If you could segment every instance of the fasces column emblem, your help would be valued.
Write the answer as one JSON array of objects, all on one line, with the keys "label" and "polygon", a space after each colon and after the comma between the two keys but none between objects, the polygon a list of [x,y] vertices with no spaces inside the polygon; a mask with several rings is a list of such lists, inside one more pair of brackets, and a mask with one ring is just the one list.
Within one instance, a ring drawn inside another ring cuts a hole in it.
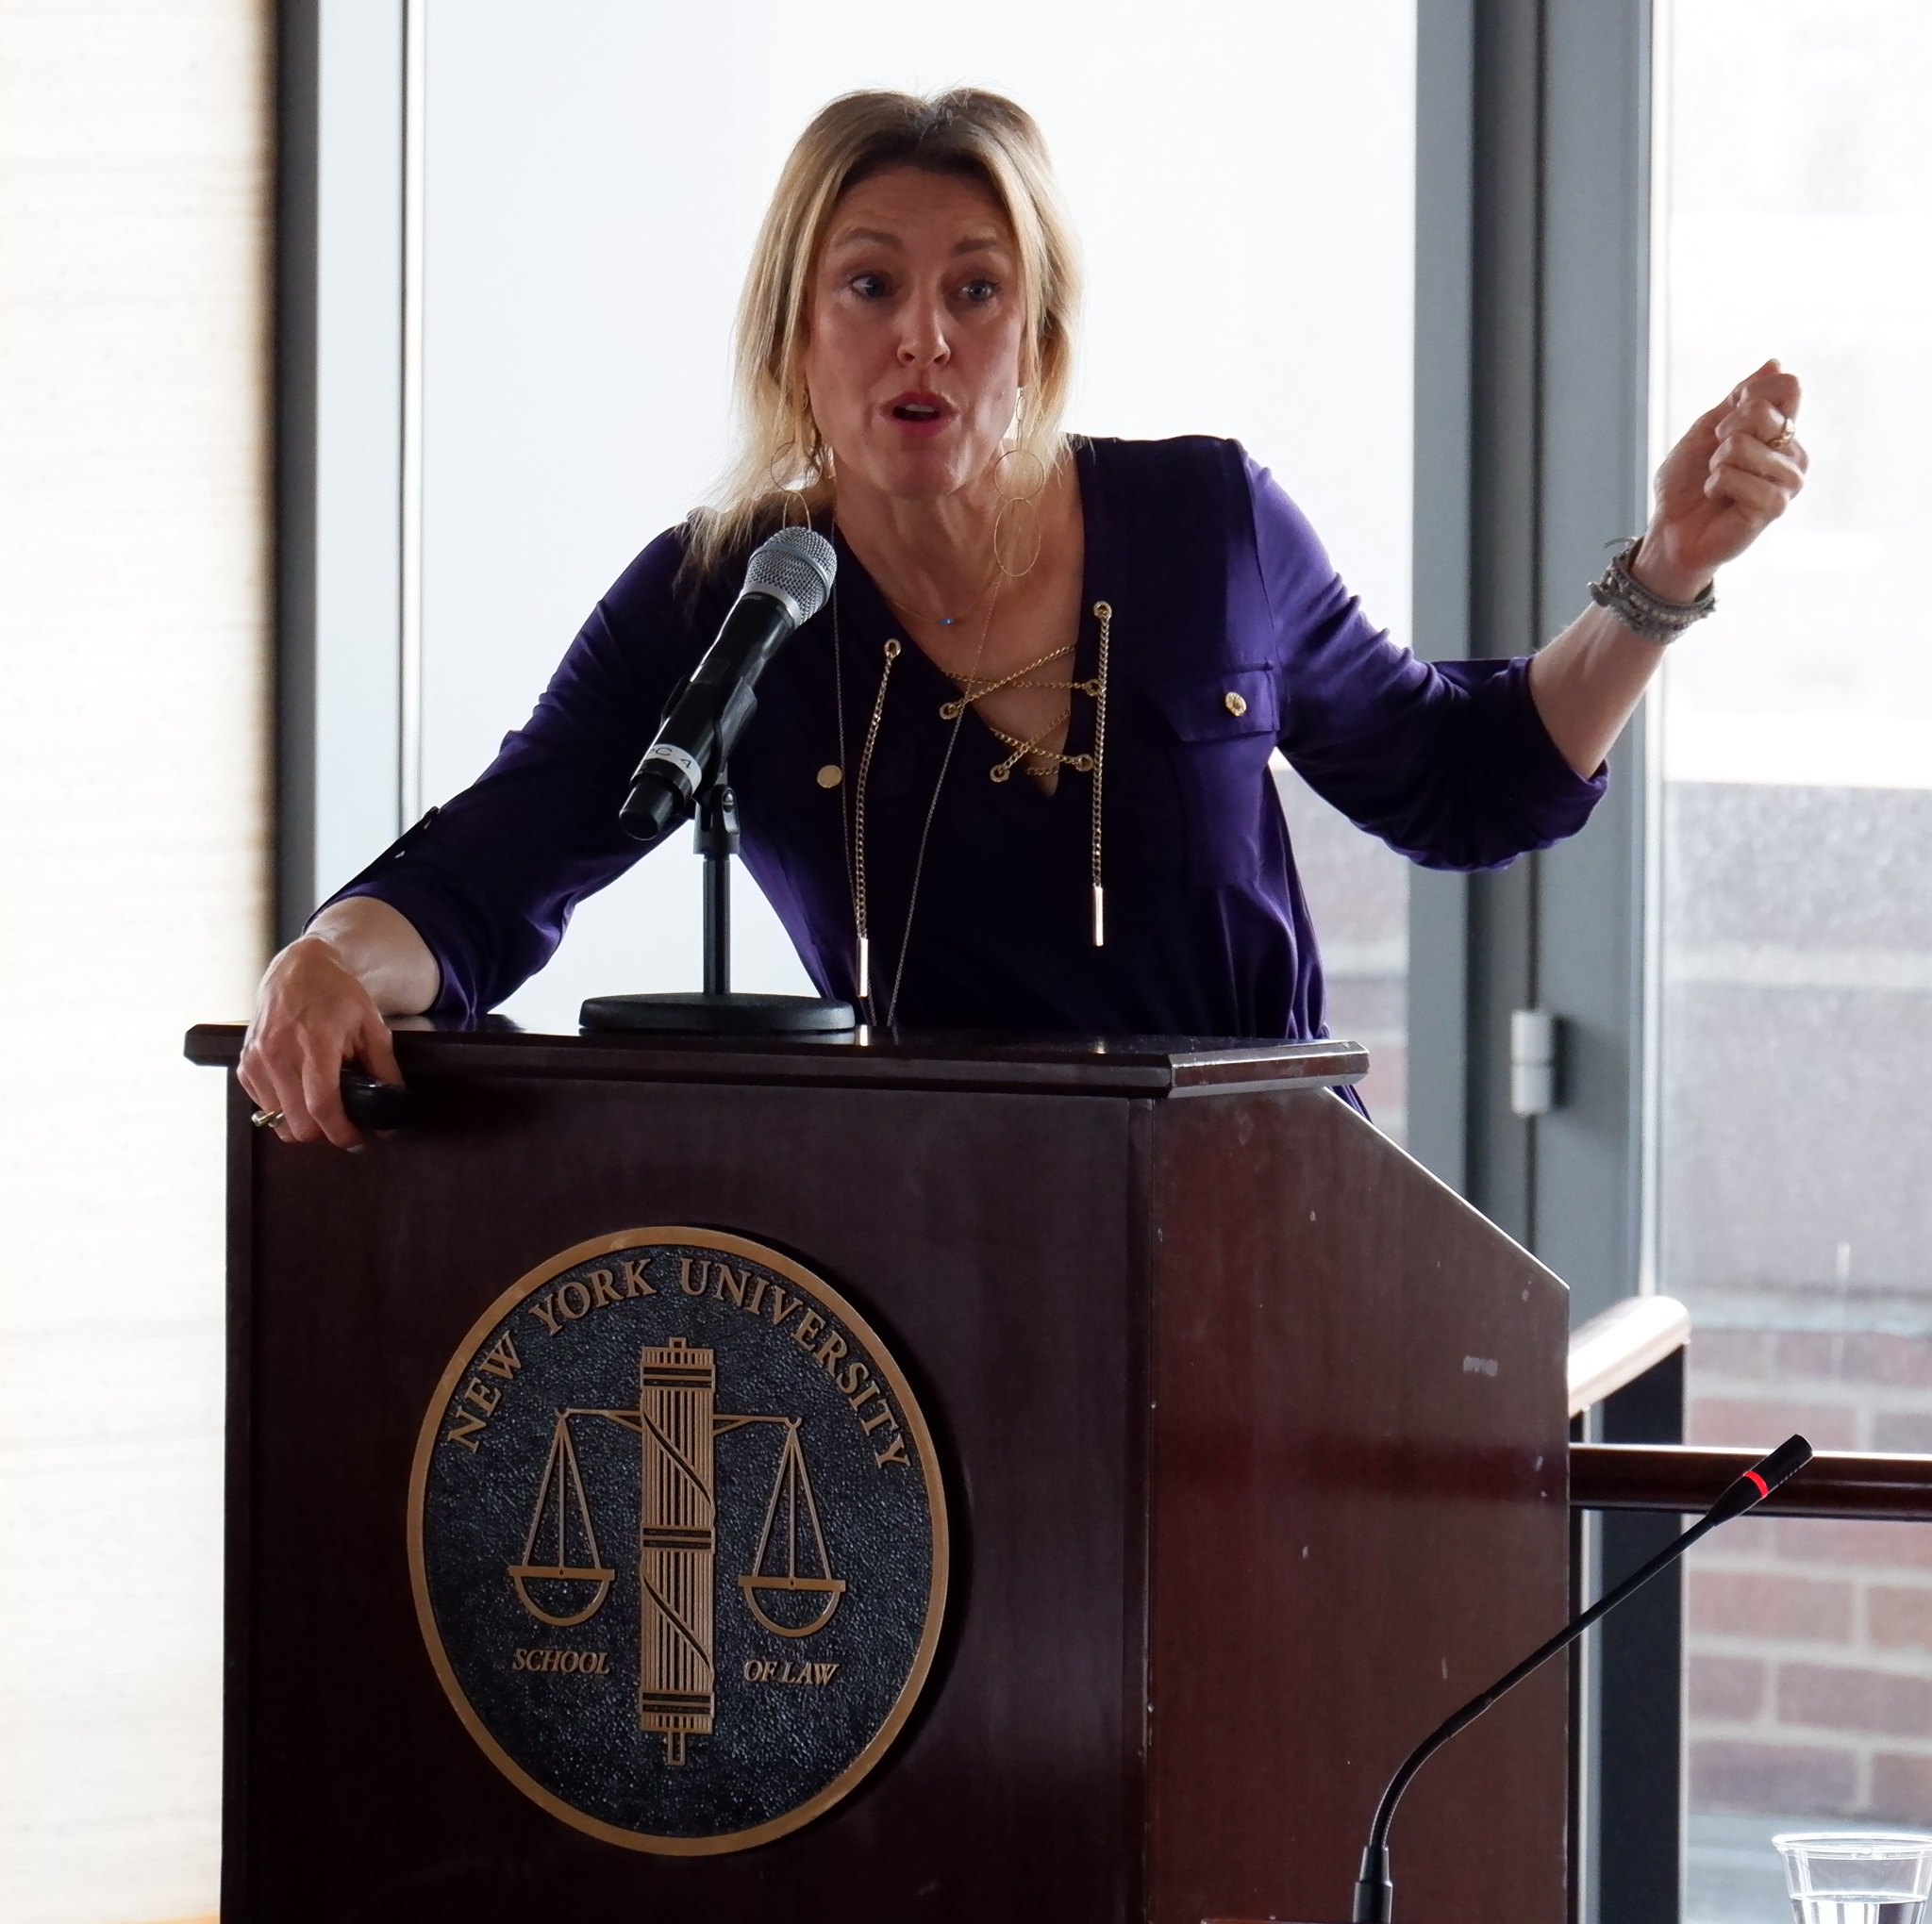
[{"label": "fasces column emblem", "polygon": [[782,1253],[720,1232],[661,1227],[622,1232],[568,1249],[507,1289],[465,1337],[430,1402],[419,1437],[409,1499],[409,1554],[419,1621],[435,1671],[468,1731],[509,1781],[563,1821],[625,1848],[679,1855],[741,1849],[786,1833],[837,1803],[880,1759],[906,1720],[930,1668],[947,1592],[947,1518],[932,1440],[904,1376],[864,1319],[823,1281]]}]

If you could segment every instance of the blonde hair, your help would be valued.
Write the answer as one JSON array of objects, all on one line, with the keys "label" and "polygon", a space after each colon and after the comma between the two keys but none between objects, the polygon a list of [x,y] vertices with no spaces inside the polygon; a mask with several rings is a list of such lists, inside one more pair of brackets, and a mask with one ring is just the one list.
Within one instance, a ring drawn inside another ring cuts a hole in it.
[{"label": "blonde hair", "polygon": [[898,166],[969,178],[983,186],[1001,208],[1016,239],[1027,318],[1020,374],[1022,398],[1014,442],[1050,472],[1062,447],[1061,422],[1071,378],[1073,331],[1079,292],[1077,261],[1039,126],[1018,104],[994,93],[959,88],[929,98],[891,91],[858,91],[833,100],[811,121],[789,157],[758,236],[737,315],[735,365],[741,450],[714,502],[691,516],[686,566],[702,573],[803,498],[808,509],[827,498],[832,468],[801,373],[809,319],[811,273],[831,218],[843,194],[862,179]]}]

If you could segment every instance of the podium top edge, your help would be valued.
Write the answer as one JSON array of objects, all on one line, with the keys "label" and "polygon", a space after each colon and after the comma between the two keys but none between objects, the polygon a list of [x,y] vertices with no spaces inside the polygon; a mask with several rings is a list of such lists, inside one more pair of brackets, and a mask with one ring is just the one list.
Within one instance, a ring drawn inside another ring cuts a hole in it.
[{"label": "podium top edge", "polygon": [[[406,1079],[517,1078],[922,1088],[1158,1099],[1351,1085],[1370,1067],[1367,1051],[1353,1041],[1291,1042],[1198,1037],[1019,1037],[964,1033],[891,1034],[862,1029],[841,1036],[800,1037],[544,1034],[525,1031],[494,1017],[482,1025],[463,1030],[397,1029],[394,1043]],[[187,1032],[185,1053],[192,1063],[226,1068],[237,1065],[245,1030],[242,1024],[200,1024]]]}]

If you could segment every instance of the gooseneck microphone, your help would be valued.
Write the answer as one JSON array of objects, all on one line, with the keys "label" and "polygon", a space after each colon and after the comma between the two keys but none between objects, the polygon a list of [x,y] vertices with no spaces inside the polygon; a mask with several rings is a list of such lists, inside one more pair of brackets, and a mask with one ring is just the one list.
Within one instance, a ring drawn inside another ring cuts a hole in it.
[{"label": "gooseneck microphone", "polygon": [[1355,1891],[1354,1924],[1391,1924],[1393,1897],[1387,1836],[1398,1803],[1412,1779],[1431,1755],[1512,1689],[1714,1529],[1757,1505],[1811,1460],[1813,1449],[1802,1435],[1793,1435],[1730,1484],[1692,1526],[1491,1685],[1447,1718],[1411,1751],[1391,1778],[1376,1807]]},{"label": "gooseneck microphone", "polygon": [[766,666],[792,633],[820,611],[829,595],[838,564],[832,542],[808,527],[786,526],[765,539],[750,557],[743,588],[691,679],[676,692],[635,772],[619,818],[627,834],[654,845],[692,814],[701,794],[724,766],[732,746],[756,708],[755,685]]}]

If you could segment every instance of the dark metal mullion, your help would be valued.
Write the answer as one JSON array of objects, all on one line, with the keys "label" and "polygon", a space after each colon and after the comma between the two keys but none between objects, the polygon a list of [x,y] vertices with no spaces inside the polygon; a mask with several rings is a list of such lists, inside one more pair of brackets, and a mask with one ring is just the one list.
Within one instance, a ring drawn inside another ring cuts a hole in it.
[{"label": "dark metal mullion", "polygon": [[[1541,0],[1485,0],[1477,14],[1475,437],[1474,473],[1473,652],[1489,656],[1527,655],[1541,644],[1543,472],[1544,236],[1546,185],[1544,7]],[[1510,1103],[1509,1034],[1512,1011],[1536,1004],[1541,857],[1530,854],[1504,871],[1473,879],[1480,906],[1471,971],[1480,989],[1472,1055],[1480,1070],[1471,1083],[1472,1201],[1529,1247],[1536,1242],[1536,1126],[1514,1115]]]},{"label": "dark metal mullion", "polygon": [[278,0],[275,38],[275,215],[273,287],[273,682],[274,722],[272,942],[279,946],[299,932],[315,897],[316,729],[316,533],[317,265],[320,0]]},{"label": "dark metal mullion", "polygon": [[[1574,616],[1607,542],[1641,515],[1646,449],[1648,0],[1442,0],[1418,12],[1415,640],[1424,658],[1530,653]],[[1577,839],[1492,876],[1411,878],[1409,1020],[1411,1145],[1422,1159],[1554,1266],[1573,1285],[1579,1321],[1638,1286],[1641,1229],[1644,745],[1641,721],[1615,752],[1611,791]],[[1564,1020],[1560,1109],[1533,1125],[1509,1111],[1508,1015],[1541,1003]]]},{"label": "dark metal mullion", "polygon": [[[1419,655],[1431,659],[1528,654],[1540,639],[1541,361],[1542,9],[1538,0],[1442,0],[1418,8],[1417,358],[1414,632]],[[1498,873],[1461,877],[1416,871],[1411,878],[1409,1011],[1410,1142],[1419,1157],[1521,1240],[1530,1239],[1533,1191],[1529,1126],[1509,1112],[1507,1050],[1509,1012],[1529,1003],[1534,988],[1536,868],[1534,857]]]},{"label": "dark metal mullion", "polygon": [[[1649,0],[1427,0],[1418,8],[1415,633],[1418,654],[1431,659],[1532,653],[1577,613],[1607,540],[1628,531],[1642,501],[1647,342]],[[1641,1255],[1644,745],[1640,725],[1618,750],[1612,791],[1577,839],[1496,874],[1459,878],[1417,872],[1411,887],[1409,1003],[1410,1144],[1421,1159],[1566,1276],[1578,1322],[1638,1286]],[[1584,1924],[1675,1924],[1675,1872],[1660,1854],[1682,1763],[1664,1706],[1681,1660],[1675,1632],[1657,1615],[1663,1603],[1626,1620],[1578,1674]],[[1512,1009],[1542,1004],[1565,1021],[1558,1110],[1532,1124],[1509,1111],[1508,1025]],[[1622,1533],[1592,1523],[1577,1541],[1608,1578],[1632,1552]],[[1607,1726],[1597,1717],[1605,1690],[1615,1705]],[[1645,1817],[1627,1844],[1616,1825]],[[1591,1822],[1599,1797],[1611,1821]]]},{"label": "dark metal mullion", "polygon": [[[1544,0],[1539,438],[1538,640],[1553,636],[1575,616],[1609,543],[1641,522],[1647,463],[1649,0]],[[1641,1286],[1641,1239],[1645,738],[1641,713],[1612,752],[1610,788],[1584,832],[1538,858],[1535,978],[1541,1003],[1562,1022],[1559,1106],[1536,1124],[1535,1251],[1572,1285],[1574,1320],[1582,1321]]]},{"label": "dark metal mullion", "polygon": [[[1476,0],[1433,0],[1417,8],[1412,632],[1415,653],[1425,660],[1465,659],[1471,650],[1474,303]],[[1416,869],[1410,874],[1407,997],[1408,1146],[1443,1181],[1468,1195],[1471,1131],[1473,890],[1466,876]]]},{"label": "dark metal mullion", "polygon": [[[1597,1880],[1594,1874],[1599,1845],[1597,1723],[1591,1710],[1597,1703],[1602,1643],[1600,1634],[1580,1640],[1571,1650],[1570,1684],[1573,1711],[1569,1763],[1569,1834],[1568,1924],[1590,1924],[1595,1910]],[[1570,1609],[1574,1616],[1604,1593],[1601,1515],[1573,1508],[1570,1537]],[[1602,1407],[1571,1419],[1572,1443],[1600,1441]]]},{"label": "dark metal mullion", "polygon": [[[1538,561],[1538,642],[1574,619],[1607,543],[1641,522],[1647,457],[1649,0],[1542,0]],[[1572,1285],[1574,1321],[1582,1321],[1640,1286],[1642,1159],[1644,739],[1641,716],[1612,754],[1612,786],[1585,833],[1537,859],[1534,980],[1540,1002],[1562,1021],[1559,1106],[1534,1125],[1533,1248]],[[1682,1885],[1682,1570],[1674,1570],[1634,1599],[1602,1627],[1577,1698],[1580,1789],[1579,1924],[1679,1924]],[[1680,1352],[1601,1405],[1592,1427],[1601,1441],[1681,1440],[1685,1362]],[[1675,1518],[1602,1516],[1584,1534],[1598,1587],[1612,1585],[1677,1532]]]},{"label": "dark metal mullion", "polygon": [[[1620,1608],[1597,1632],[1594,1906],[1594,1924],[1678,1924],[1683,1892],[1684,1568],[1680,1564],[1666,1571]],[[1686,1352],[1680,1350],[1605,1402],[1597,1437],[1602,1442],[1682,1442],[1684,1430]],[[1677,1516],[1608,1511],[1598,1518],[1602,1588],[1614,1584],[1680,1534],[1686,1519]]]}]

